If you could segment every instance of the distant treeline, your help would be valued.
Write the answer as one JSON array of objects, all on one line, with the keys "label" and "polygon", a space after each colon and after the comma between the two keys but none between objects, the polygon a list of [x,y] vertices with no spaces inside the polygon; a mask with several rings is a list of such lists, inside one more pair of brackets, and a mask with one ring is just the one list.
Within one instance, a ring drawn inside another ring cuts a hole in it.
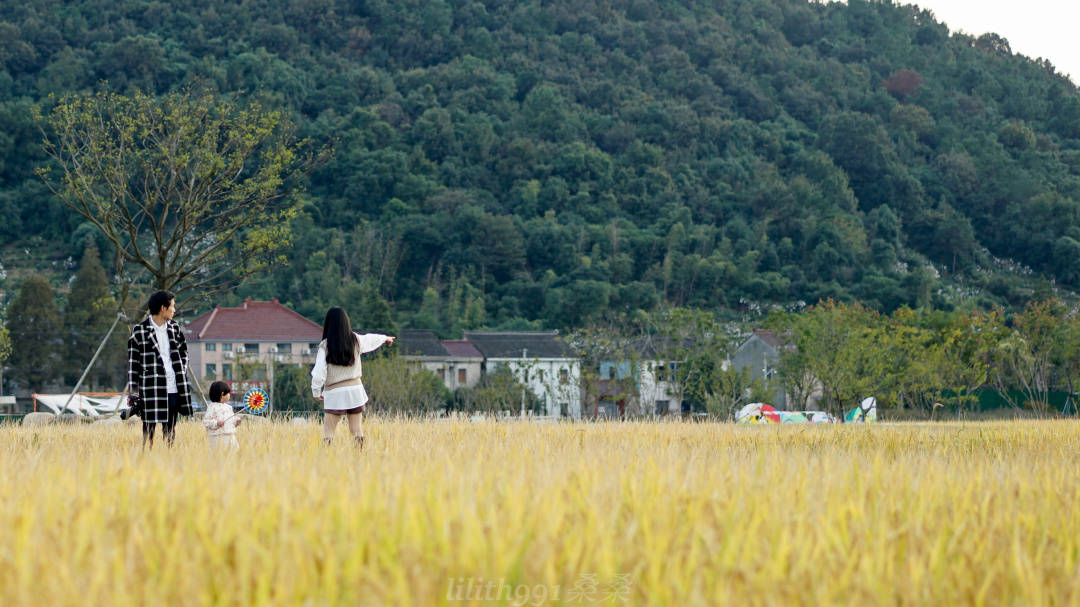
[{"label": "distant treeline", "polygon": [[[797,312],[774,311],[758,324],[733,323],[712,312],[689,308],[661,308],[584,324],[563,334],[562,339],[580,359],[580,385],[585,412],[607,395],[619,394],[630,403],[625,412],[630,416],[651,415],[654,409],[639,398],[641,370],[650,369],[689,410],[728,419],[745,402],[769,401],[782,390],[791,408],[820,407],[839,415],[867,396],[875,396],[883,409],[909,410],[918,415],[931,415],[939,404],[960,411],[976,407],[980,392],[991,391],[1012,410],[1043,415],[1057,409],[1075,412],[1080,378],[1080,308],[1056,298],[1027,304],[1021,311],[959,309],[950,311],[902,307],[886,315],[860,304],[826,300]],[[8,391],[43,391],[74,385],[114,321],[116,305],[94,248],[88,248],[66,300],[61,301],[48,281],[37,275],[24,280],[0,328],[0,359]],[[521,407],[542,411],[539,400],[520,401],[525,390],[515,375],[499,372],[486,374],[478,386],[450,393],[438,376],[399,356],[378,356],[364,369],[375,411],[398,413],[430,412],[444,410],[496,412]],[[82,389],[120,392],[126,380],[127,323],[119,323]],[[317,410],[310,393],[309,368],[278,364],[274,385],[276,410]],[[778,357],[761,369],[731,364],[736,350],[752,329],[765,327],[776,335]],[[630,362],[626,377],[601,376],[602,364]]]}]

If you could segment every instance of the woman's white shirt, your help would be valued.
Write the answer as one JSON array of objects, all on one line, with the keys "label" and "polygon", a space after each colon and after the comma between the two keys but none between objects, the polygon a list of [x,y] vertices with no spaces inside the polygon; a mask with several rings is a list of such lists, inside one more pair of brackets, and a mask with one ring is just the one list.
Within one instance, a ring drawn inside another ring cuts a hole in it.
[{"label": "woman's white shirt", "polygon": [[[314,397],[323,396],[323,410],[338,411],[350,409],[364,405],[368,400],[368,396],[362,383],[334,388],[323,392],[327,374],[328,366],[326,358],[327,352],[325,347],[319,347],[314,368],[311,373],[312,379],[312,392]],[[384,344],[388,338],[386,335],[373,333],[365,334],[355,334],[359,348],[359,354],[367,353],[375,350]],[[360,366],[359,359],[356,364]]]}]

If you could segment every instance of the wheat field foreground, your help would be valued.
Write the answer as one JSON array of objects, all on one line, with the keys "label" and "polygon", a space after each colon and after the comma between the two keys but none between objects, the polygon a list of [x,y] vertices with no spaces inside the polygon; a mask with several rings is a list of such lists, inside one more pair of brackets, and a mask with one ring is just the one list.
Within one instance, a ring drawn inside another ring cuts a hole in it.
[{"label": "wheat field foreground", "polygon": [[343,428],[329,448],[320,442],[320,427],[277,423],[242,426],[240,453],[214,457],[198,424],[181,423],[175,448],[141,452],[137,427],[52,426],[43,428],[0,427],[0,605],[373,605],[558,604],[656,605],[1079,604],[1080,600],[1080,482],[1076,473],[1080,423],[1070,421],[925,425],[737,427],[724,424],[665,423],[538,424],[372,419],[367,423],[368,449],[358,455]]}]

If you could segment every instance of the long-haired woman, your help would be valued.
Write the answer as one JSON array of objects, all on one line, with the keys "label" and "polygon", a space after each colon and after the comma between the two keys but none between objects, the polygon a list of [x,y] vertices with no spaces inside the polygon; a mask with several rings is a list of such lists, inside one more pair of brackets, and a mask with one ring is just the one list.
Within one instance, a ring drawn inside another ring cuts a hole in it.
[{"label": "long-haired woman", "polygon": [[324,416],[324,440],[329,444],[342,417],[346,417],[354,440],[362,449],[364,442],[361,420],[368,396],[361,380],[361,354],[373,351],[385,344],[392,345],[396,337],[379,334],[358,334],[353,332],[348,315],[342,307],[333,307],[328,310],[324,319],[322,341],[319,346],[311,384],[313,395],[323,402]]}]

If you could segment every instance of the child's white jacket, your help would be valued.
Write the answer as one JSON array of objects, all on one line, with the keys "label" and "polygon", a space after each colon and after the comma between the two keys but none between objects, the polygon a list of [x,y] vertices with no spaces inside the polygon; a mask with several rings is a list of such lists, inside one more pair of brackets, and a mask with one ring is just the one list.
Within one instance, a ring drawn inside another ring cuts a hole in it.
[{"label": "child's white jacket", "polygon": [[[232,435],[236,434],[236,425],[240,418],[234,415],[234,411],[230,404],[222,403],[212,403],[209,404],[203,420],[209,436]],[[217,422],[225,422],[223,427],[217,429]]]}]

